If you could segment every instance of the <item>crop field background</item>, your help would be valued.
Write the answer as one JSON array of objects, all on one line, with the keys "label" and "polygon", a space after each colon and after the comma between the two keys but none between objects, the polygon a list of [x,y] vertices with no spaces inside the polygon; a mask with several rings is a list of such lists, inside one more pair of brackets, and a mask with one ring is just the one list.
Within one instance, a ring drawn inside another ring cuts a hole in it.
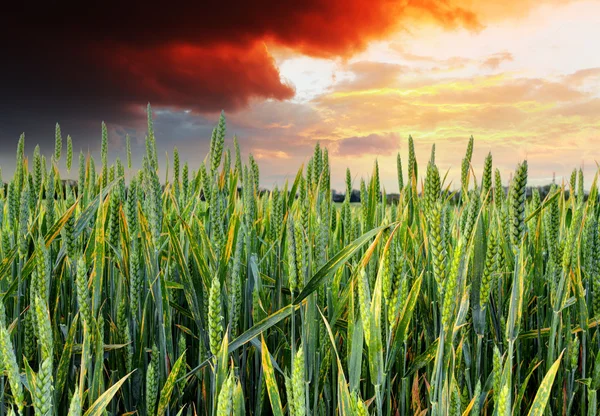
[{"label": "crop field background", "polygon": [[[600,245],[597,177],[590,178],[591,192],[584,193],[584,175],[574,170],[569,184],[553,184],[546,196],[527,188],[528,161],[517,160],[507,193],[489,154],[481,173],[471,169],[474,140],[466,138],[460,187],[456,192],[437,170],[434,146],[427,166],[417,166],[413,140],[397,159],[399,200],[388,204],[375,161],[372,176],[360,180],[360,203],[332,202],[329,152],[317,144],[307,166],[299,166],[296,178],[278,189],[259,190],[260,168],[253,157],[242,161],[238,144],[227,135],[224,115],[212,132],[210,151],[202,164],[188,165],[174,148],[169,160],[158,157],[150,107],[143,169],[133,172],[129,139],[123,160],[108,161],[108,131],[102,123],[100,160],[72,152],[76,144],[68,137],[65,152],[60,127],[56,127],[54,155],[24,154],[24,136],[18,141],[16,173],[0,191],[1,234],[0,293],[0,414],[41,415],[379,415],[597,415],[600,380],[598,321],[600,314]],[[78,181],[61,181],[60,170],[77,171]],[[346,196],[352,193],[352,174],[348,169]]]}]

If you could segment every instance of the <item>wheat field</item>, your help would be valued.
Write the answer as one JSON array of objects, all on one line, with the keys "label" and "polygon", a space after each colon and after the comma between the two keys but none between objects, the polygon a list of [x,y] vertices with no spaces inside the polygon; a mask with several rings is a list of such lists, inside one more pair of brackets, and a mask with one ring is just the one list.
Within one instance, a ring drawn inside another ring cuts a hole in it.
[{"label": "wheat field", "polygon": [[[471,168],[474,139],[466,140],[459,186],[448,183],[436,168],[434,147],[428,165],[418,170],[412,138],[397,160],[399,200],[390,203],[381,185],[377,161],[371,177],[360,180],[360,204],[350,204],[352,173],[347,170],[345,202],[332,203],[329,153],[317,144],[312,157],[291,182],[267,192],[259,188],[260,170],[253,157],[242,161],[237,139],[228,137],[223,114],[213,131],[209,155],[195,167],[182,162],[176,148],[160,167],[150,106],[143,168],[133,171],[129,137],[124,161],[108,162],[108,129],[102,124],[100,165],[83,152],[73,167],[73,142],[68,136],[65,155],[60,127],[56,126],[54,154],[46,160],[37,146],[31,158],[24,154],[24,135],[18,141],[15,176],[0,190],[1,237],[0,290],[0,414],[18,415],[387,415],[597,415],[600,383],[600,340],[597,327],[600,314],[600,248],[598,191],[595,177],[586,195],[583,174],[574,170],[569,184],[553,184],[543,199],[538,189],[527,187],[527,161],[518,161],[507,192],[489,154],[480,173]],[[77,170],[78,181],[62,181],[59,172]]]}]

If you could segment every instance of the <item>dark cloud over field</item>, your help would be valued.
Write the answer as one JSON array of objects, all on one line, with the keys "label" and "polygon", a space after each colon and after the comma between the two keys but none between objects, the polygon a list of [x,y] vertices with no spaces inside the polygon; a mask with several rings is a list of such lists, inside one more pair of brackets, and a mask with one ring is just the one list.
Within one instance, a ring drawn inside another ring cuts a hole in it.
[{"label": "dark cloud over field", "polygon": [[296,53],[321,57],[348,56],[364,48],[370,41],[384,36],[397,28],[404,17],[411,16],[434,21],[446,27],[464,26],[475,29],[480,26],[475,15],[465,9],[443,1],[414,1],[406,2],[382,0],[371,2],[336,0],[315,0],[299,2],[260,1],[256,2],[200,2],[188,4],[120,2],[116,8],[107,3],[69,2],[11,5],[0,18],[0,42],[2,49],[0,115],[0,143],[12,143],[22,129],[36,140],[44,140],[44,132],[51,133],[55,121],[70,125],[73,133],[89,135],[87,123],[97,124],[100,120],[133,126],[143,120],[143,105],[150,100],[156,108],[187,109],[196,112],[236,111],[245,108],[252,99],[286,100],[294,96],[294,86],[287,80],[281,79],[279,71],[266,45],[288,48]]},{"label": "dark cloud over field", "polygon": [[176,145],[194,170],[206,154],[210,133],[222,108],[227,112],[227,145],[237,133],[244,158],[251,152],[261,163],[261,179],[268,186],[284,177],[294,176],[299,165],[305,162],[317,140],[331,149],[333,181],[344,178],[346,165],[358,174],[370,174],[375,155],[386,178],[394,178],[395,153],[411,133],[425,159],[433,142],[438,146],[440,163],[451,165],[471,134],[483,149],[480,159],[493,147],[496,163],[505,163],[503,173],[513,167],[515,146],[522,150],[521,157],[542,147],[567,152],[571,164],[580,148],[598,138],[600,60],[594,55],[579,52],[592,49],[597,29],[597,2],[586,0],[560,0],[487,2],[480,0],[309,0],[300,2],[201,2],[182,4],[48,2],[5,7],[0,15],[0,163],[7,178],[13,169],[16,140],[25,131],[28,155],[39,141],[46,156],[52,152],[55,122],[73,137],[74,149],[99,155],[100,124],[103,119],[109,126],[109,158],[124,157],[124,135],[132,135],[134,164],[140,165],[146,127],[145,105],[151,101],[161,158]]}]

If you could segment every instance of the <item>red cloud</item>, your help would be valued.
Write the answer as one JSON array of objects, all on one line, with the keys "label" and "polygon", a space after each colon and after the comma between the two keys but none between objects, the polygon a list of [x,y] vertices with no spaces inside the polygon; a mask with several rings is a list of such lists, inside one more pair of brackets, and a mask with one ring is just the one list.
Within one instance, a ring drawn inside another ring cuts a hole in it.
[{"label": "red cloud", "polygon": [[290,2],[291,8],[283,11],[282,19],[266,31],[267,38],[305,54],[319,57],[346,56],[365,48],[370,41],[382,38],[394,31],[409,17],[432,20],[446,27],[464,26],[474,30],[482,27],[474,14],[460,7],[456,7],[445,1],[426,0],[408,1],[386,0],[363,1],[359,0],[318,0],[294,3]]},{"label": "red cloud", "polygon": [[306,54],[319,56],[346,55],[365,47],[368,42],[386,35],[396,28],[409,17],[430,20],[447,27],[464,26],[474,30],[481,27],[476,15],[467,9],[452,3],[461,0],[308,0],[300,1],[258,0],[253,2],[232,0],[227,2],[189,2],[182,4],[161,4],[160,8],[146,3],[141,6],[135,2],[122,2],[115,9],[103,4],[93,5],[77,2],[43,3],[35,7],[15,5],[11,21],[27,36],[33,31],[46,37],[60,37],[69,44],[93,41],[141,46],[156,45],[174,42],[202,45],[224,43],[239,45],[258,40],[271,40]]},{"label": "red cloud", "polygon": [[288,48],[299,53],[320,57],[349,56],[366,47],[370,41],[382,38],[394,31],[409,18],[430,20],[446,27],[463,26],[474,29],[480,26],[475,14],[444,0],[310,0],[298,2],[260,1],[198,2],[183,5],[163,4],[159,7],[127,1],[113,9],[105,3],[93,5],[76,2],[47,2],[34,6],[11,5],[0,28],[3,62],[0,66],[0,79],[9,80],[0,103],[0,113],[12,120],[19,114],[24,120],[34,111],[46,111],[62,121],[67,114],[59,113],[59,108],[91,113],[120,112],[124,109],[151,101],[158,106],[190,109],[201,112],[240,110],[254,99],[286,100],[294,96],[294,88],[281,78],[275,63],[264,44]]},{"label": "red cloud", "polygon": [[135,97],[145,97],[153,103],[159,106],[188,108],[193,110],[206,111],[225,108],[231,110],[243,108],[248,104],[249,99],[254,98],[285,100],[293,97],[294,93],[293,87],[282,81],[278,70],[264,45],[257,43],[244,47],[233,45],[196,46],[191,44],[168,45],[151,48],[136,49],[128,46],[120,47],[116,50],[104,50],[108,60],[109,69],[113,74],[116,82],[122,90]]}]

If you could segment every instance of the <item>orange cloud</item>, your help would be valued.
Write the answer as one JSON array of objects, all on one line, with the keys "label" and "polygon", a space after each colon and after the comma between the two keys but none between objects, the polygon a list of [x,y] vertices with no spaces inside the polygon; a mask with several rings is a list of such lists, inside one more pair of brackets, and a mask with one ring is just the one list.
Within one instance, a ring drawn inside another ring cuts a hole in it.
[{"label": "orange cloud", "polygon": [[456,0],[456,6],[469,10],[481,19],[485,23],[511,18],[522,18],[527,16],[533,8],[544,4],[554,6],[563,5],[569,3],[573,3],[578,0],[516,0],[494,1],[470,0]]},{"label": "orange cloud", "polygon": [[349,65],[347,69],[355,76],[352,80],[339,82],[335,87],[335,91],[359,91],[385,87],[385,86],[397,84],[399,79],[403,73],[415,71],[405,66],[396,64],[365,61],[361,61]]},{"label": "orange cloud", "polygon": [[596,67],[594,68],[588,68],[577,71],[564,77],[565,81],[569,84],[576,86],[580,86],[585,83],[589,81],[595,81],[600,80],[600,67]]},{"label": "orange cloud", "polygon": [[266,32],[267,38],[305,54],[319,57],[348,56],[365,48],[370,41],[382,38],[399,29],[401,23],[411,19],[428,20],[448,28],[462,26],[474,30],[480,29],[481,25],[476,15],[468,10],[445,1],[428,0],[404,1],[377,0],[369,2],[358,0],[319,0],[296,3],[285,3],[292,6],[288,9],[284,6],[276,7],[273,11],[282,13],[282,20]]},{"label": "orange cloud", "polygon": [[285,152],[280,150],[262,149],[254,149],[253,154],[256,159],[290,159],[290,155]]},{"label": "orange cloud", "polygon": [[404,47],[397,42],[393,42],[390,44],[390,48],[400,54],[403,60],[410,62],[419,62],[428,63],[450,67],[462,67],[468,64],[473,62],[474,60],[463,57],[458,56],[445,59],[440,59],[436,57],[411,53],[406,51]]},{"label": "orange cloud", "polygon": [[508,61],[513,61],[513,55],[508,52],[500,52],[502,53],[497,53],[489,57],[481,64],[482,68],[496,70],[503,62]]},{"label": "orange cloud", "polygon": [[[550,146],[555,156],[559,148],[574,155],[579,144],[597,138],[600,131],[600,102],[592,92],[576,88],[572,79],[581,79],[585,74],[577,73],[553,80],[537,78],[522,78],[506,73],[493,76],[470,78],[443,78],[435,80],[424,77],[406,84],[401,77],[386,87],[361,89],[344,86],[339,90],[324,94],[313,101],[314,107],[332,121],[327,137],[336,137],[333,145],[337,154],[351,158],[353,166],[364,165],[366,170],[372,161],[372,155],[380,155],[386,162],[397,151],[399,142],[410,134],[418,141],[419,151],[427,154],[432,142],[439,145],[439,159],[443,166],[457,162],[454,149],[471,135],[475,135],[481,149],[481,162],[490,148],[494,148],[494,155],[505,161],[513,161]],[[520,155],[513,154],[516,148],[520,149]],[[589,77],[596,71],[585,71]],[[568,137],[572,139],[570,143],[564,141]]]},{"label": "orange cloud", "polygon": [[400,143],[400,138],[398,134],[394,133],[386,133],[380,134],[375,133],[362,136],[347,137],[335,142],[336,149],[336,153],[343,156],[383,155],[387,156],[396,152]]}]

